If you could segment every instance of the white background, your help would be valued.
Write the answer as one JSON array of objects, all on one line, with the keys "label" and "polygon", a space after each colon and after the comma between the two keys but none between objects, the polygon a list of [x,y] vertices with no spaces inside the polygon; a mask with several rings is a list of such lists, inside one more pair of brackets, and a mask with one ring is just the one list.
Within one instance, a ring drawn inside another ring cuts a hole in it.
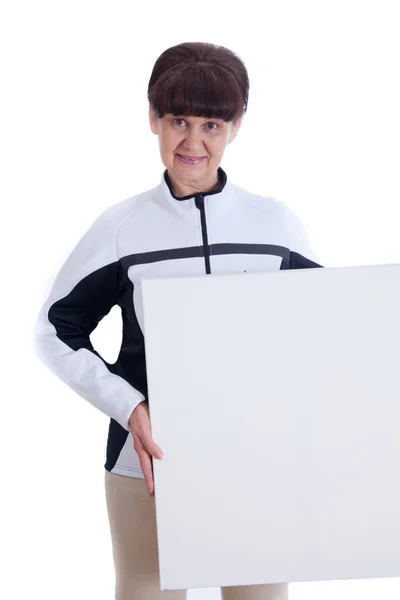
[{"label": "white background", "polygon": [[[153,64],[163,50],[183,41],[208,41],[228,46],[244,59],[251,81],[248,115],[237,138],[227,151],[222,165],[232,180],[247,189],[286,201],[304,221],[321,263],[326,267],[400,262],[399,210],[400,190],[400,93],[398,82],[400,48],[398,3],[394,0],[320,2],[316,0],[232,3],[225,0],[196,3],[151,2],[88,0],[18,2],[3,2],[0,15],[1,97],[1,322],[2,326],[1,455],[1,565],[0,596],[10,600],[28,597],[109,600],[113,598],[114,576],[103,483],[103,468],[108,419],[62,384],[32,354],[31,334],[36,316],[63,261],[100,212],[110,205],[158,184],[163,170],[157,143],[148,126],[146,90]],[[400,595],[400,579],[292,584],[289,600],[393,600]],[[93,335],[94,344],[107,360],[115,360],[121,338],[119,313],[113,309]],[[190,600],[217,600],[218,590],[189,591]]]}]

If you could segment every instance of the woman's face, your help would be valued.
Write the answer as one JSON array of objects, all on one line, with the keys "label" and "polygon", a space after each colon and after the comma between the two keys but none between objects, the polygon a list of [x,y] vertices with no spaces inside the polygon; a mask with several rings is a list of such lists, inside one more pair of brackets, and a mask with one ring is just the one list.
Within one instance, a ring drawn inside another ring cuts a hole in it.
[{"label": "woman's face", "polygon": [[[210,119],[201,117],[165,115],[160,120],[157,116],[151,106],[149,112],[151,129],[154,134],[158,135],[161,158],[163,163],[167,169],[176,195],[189,195],[198,191],[208,191],[214,187],[218,180],[217,170],[220,165],[226,147],[236,137],[242,118],[234,124],[220,119]],[[196,158],[190,162],[190,158]],[[183,157],[187,157],[186,162]]]}]

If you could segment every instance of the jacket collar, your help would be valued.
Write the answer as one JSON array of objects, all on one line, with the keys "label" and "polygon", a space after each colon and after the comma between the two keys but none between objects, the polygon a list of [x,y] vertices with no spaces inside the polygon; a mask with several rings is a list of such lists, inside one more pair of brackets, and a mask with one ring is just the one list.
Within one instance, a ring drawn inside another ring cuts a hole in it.
[{"label": "jacket collar", "polygon": [[175,200],[180,201],[188,200],[193,198],[197,195],[202,194],[205,196],[210,196],[222,193],[227,183],[227,175],[223,169],[220,166],[218,169],[218,173],[219,187],[209,192],[199,192],[192,194],[186,196],[180,197],[175,196],[172,190],[172,185],[167,168],[164,172],[163,177],[166,184],[171,195]]},{"label": "jacket collar", "polygon": [[228,178],[224,170],[220,167],[218,170],[219,180],[219,187],[209,192],[201,192],[183,197],[176,197],[172,192],[172,188],[170,179],[166,170],[163,174],[155,196],[157,202],[166,210],[172,214],[197,227],[200,222],[200,212],[195,203],[195,197],[200,194],[204,195],[205,199],[206,218],[216,222],[225,217],[233,201],[234,191],[235,187]]}]

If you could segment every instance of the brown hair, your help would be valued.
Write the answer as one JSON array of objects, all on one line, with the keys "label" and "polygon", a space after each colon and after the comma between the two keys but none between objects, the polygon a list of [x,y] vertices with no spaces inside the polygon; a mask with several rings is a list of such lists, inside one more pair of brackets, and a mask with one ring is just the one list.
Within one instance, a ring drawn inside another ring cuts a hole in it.
[{"label": "brown hair", "polygon": [[155,110],[158,117],[162,118],[167,112],[174,115],[197,116],[208,118],[219,118],[228,122],[234,121],[247,111],[249,88],[249,80],[247,70],[242,60],[233,52],[225,47],[209,43],[195,42],[189,42],[176,45],[164,51],[155,62],[148,86],[148,100]]}]

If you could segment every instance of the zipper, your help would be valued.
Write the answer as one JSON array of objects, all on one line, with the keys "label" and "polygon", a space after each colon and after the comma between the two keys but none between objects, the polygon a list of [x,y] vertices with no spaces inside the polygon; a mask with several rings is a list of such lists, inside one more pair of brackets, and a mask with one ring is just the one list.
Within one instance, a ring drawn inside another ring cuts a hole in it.
[{"label": "zipper", "polygon": [[195,203],[196,207],[200,210],[201,222],[202,234],[204,254],[205,262],[206,274],[211,274],[210,257],[210,250],[208,241],[207,224],[206,222],[205,207],[204,203],[205,199],[203,193],[195,196]]}]

